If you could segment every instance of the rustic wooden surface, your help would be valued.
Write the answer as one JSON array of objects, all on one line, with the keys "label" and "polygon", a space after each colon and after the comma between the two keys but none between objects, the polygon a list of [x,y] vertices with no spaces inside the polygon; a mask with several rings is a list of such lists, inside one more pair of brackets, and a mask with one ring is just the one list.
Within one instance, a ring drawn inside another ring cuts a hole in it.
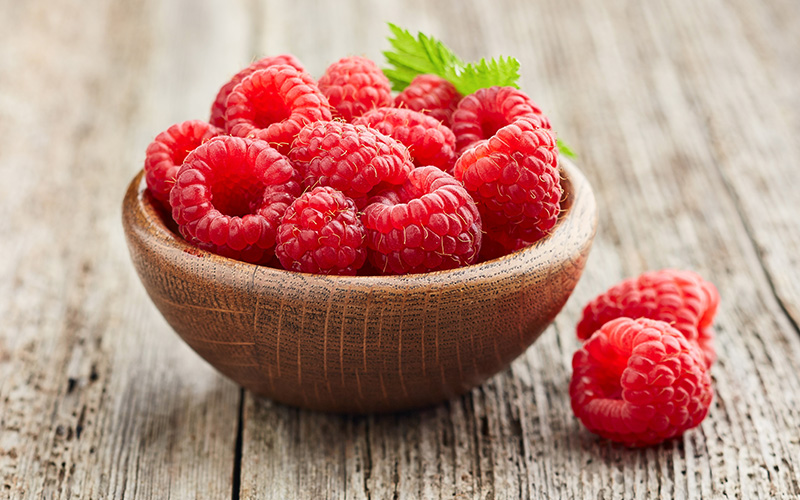
[{"label": "rustic wooden surface", "polygon": [[[797,193],[800,147],[800,3],[794,0],[721,0],[654,2],[593,1],[284,2],[0,0],[0,381],[0,498],[799,498],[800,492],[800,197]],[[555,324],[509,369],[460,399],[423,411],[391,416],[349,418],[298,411],[249,395],[211,369],[175,335],[153,307],[134,274],[123,240],[119,208],[126,184],[141,166],[144,148],[157,132],[182,119],[204,118],[217,87],[255,56],[292,51],[316,74],[342,55],[364,54],[380,60],[386,20],[438,35],[466,58],[513,54],[523,63],[524,86],[549,114],[558,133],[579,152],[579,163],[594,186],[601,212],[598,236],[583,279]],[[621,278],[664,266],[693,268],[718,285],[723,299],[717,323],[719,361],[712,370],[716,397],[708,419],[681,439],[643,450],[627,450],[590,436],[571,415],[567,393],[575,326],[582,303]]]}]

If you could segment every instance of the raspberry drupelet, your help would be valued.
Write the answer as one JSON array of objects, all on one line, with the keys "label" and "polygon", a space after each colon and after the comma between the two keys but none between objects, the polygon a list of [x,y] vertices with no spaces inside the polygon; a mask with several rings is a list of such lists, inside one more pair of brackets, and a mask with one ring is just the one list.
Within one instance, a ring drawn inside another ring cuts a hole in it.
[{"label": "raspberry drupelet", "polygon": [[716,287],[695,272],[686,270],[666,269],[644,273],[638,277],[627,279],[613,286],[587,304],[577,328],[577,336],[581,339],[587,339],[606,322],[619,317],[639,318],[643,317],[667,322],[683,334],[687,340],[698,345],[704,354],[707,365],[710,366],[716,358],[713,342],[714,334],[711,326],[720,300]]},{"label": "raspberry drupelet", "polygon": [[700,351],[686,340],[682,334],[665,322],[647,319],[618,318],[603,325],[573,356],[573,372],[570,388],[571,405],[574,413],[587,429],[603,437],[631,446],[653,445],[680,435],[687,430],[697,426],[707,415],[712,399],[711,381]]},{"label": "raspberry drupelet", "polygon": [[475,142],[492,137],[498,130],[512,123],[518,118],[526,117],[532,120],[541,128],[551,128],[549,120],[527,94],[520,90],[512,87],[488,87],[462,98],[452,116],[452,129],[456,138],[456,148],[460,152]]},{"label": "raspberry drupelet", "polygon": [[450,173],[455,161],[455,137],[450,129],[434,118],[413,110],[384,107],[369,111],[353,121],[354,124],[364,125],[373,128],[405,145],[408,149],[415,166],[435,166]]},{"label": "raspberry drupelet", "polygon": [[276,65],[283,64],[291,66],[301,73],[305,72],[305,68],[295,56],[288,54],[276,55],[278,56],[265,57],[254,62],[236,74],[225,84],[220,88],[211,108],[210,123],[219,128],[225,128],[225,111],[227,98],[233,89],[245,78],[257,70]]},{"label": "raspberry drupelet", "polygon": [[234,87],[226,101],[225,127],[227,132],[234,136],[255,138],[264,140],[283,154],[288,153],[291,142],[304,125],[321,120],[331,120],[331,114],[328,103],[310,76],[288,65],[275,65],[257,70],[245,77]]},{"label": "raspberry drupelet", "polygon": [[380,183],[397,185],[404,183],[409,173],[414,167],[406,147],[397,141],[363,125],[354,125],[338,121],[313,123],[303,128],[297,136],[289,153],[289,157],[304,176],[304,184],[307,189],[319,186],[329,186],[335,188],[354,200],[359,208],[364,208],[369,193]]},{"label": "raspberry drupelet", "polygon": [[415,168],[409,173],[407,181],[401,186],[393,188],[371,198],[362,218],[367,231],[368,259],[373,266],[384,274],[420,273],[437,270],[450,269],[474,263],[477,259],[482,239],[480,215],[474,202],[467,192],[455,178],[435,167],[429,166]]},{"label": "raspberry drupelet", "polygon": [[277,228],[286,209],[301,192],[300,176],[288,160],[264,141],[227,136],[220,136],[205,143],[188,155],[176,178],[170,197],[173,217],[179,226],[181,234],[192,244],[220,255],[253,263],[267,263],[273,255]]},{"label": "raspberry drupelet", "polygon": [[285,270],[332,275],[354,275],[364,264],[366,257],[365,230],[357,212],[354,202],[335,189],[328,187],[317,187],[296,199],[286,210],[277,233],[276,254]]},{"label": "raspberry drupelet", "polygon": [[511,251],[519,249],[507,246],[529,245],[547,235],[556,224],[560,211],[560,202],[563,192],[560,179],[555,138],[549,129],[539,127],[537,121],[529,118],[522,118],[499,130],[487,140],[479,142],[461,155],[455,165],[455,177],[463,183],[478,205],[487,236],[506,235],[497,242]]},{"label": "raspberry drupelet", "polygon": [[175,177],[185,158],[191,151],[206,141],[222,133],[220,129],[206,122],[195,120],[190,120],[170,126],[167,130],[157,135],[154,140],[147,148],[144,166],[146,181],[148,188],[155,198],[162,203],[165,208],[169,208],[169,198],[170,192],[175,182]]},{"label": "raspberry drupelet", "polygon": [[421,112],[432,117],[449,127],[451,123],[451,117],[462,97],[453,84],[437,75],[427,74],[422,74],[415,77],[408,86],[395,97],[394,106],[400,108],[405,108]]},{"label": "raspberry drupelet", "polygon": [[391,86],[388,79],[374,62],[368,58],[357,56],[343,58],[329,66],[319,81],[319,87],[335,111],[336,115],[348,122],[361,115],[368,110],[378,107],[391,106],[393,100],[391,94]]}]

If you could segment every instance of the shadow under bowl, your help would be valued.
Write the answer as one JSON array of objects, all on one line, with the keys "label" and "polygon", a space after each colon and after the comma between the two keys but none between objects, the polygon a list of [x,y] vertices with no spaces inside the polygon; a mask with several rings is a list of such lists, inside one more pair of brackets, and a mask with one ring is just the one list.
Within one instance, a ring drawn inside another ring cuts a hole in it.
[{"label": "shadow under bowl", "polygon": [[490,261],[453,270],[401,276],[340,277],[298,273],[245,263],[212,254],[192,246],[170,229],[146,187],[142,172],[133,179],[123,201],[123,223],[132,261],[152,301],[181,338],[216,369],[250,391],[288,405],[317,410],[352,413],[390,412],[432,405],[464,393],[506,367],[538,338],[566,303],[583,270],[597,226],[596,202],[589,183],[570,161],[560,161],[565,196],[561,218],[551,234],[530,247]]}]

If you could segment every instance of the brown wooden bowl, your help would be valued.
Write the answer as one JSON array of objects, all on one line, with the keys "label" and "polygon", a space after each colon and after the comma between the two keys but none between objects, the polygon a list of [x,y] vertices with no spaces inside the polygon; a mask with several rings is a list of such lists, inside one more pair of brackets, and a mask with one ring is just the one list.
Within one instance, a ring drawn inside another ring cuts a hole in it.
[{"label": "brown wooden bowl", "polygon": [[562,215],[552,234],[531,247],[494,260],[454,270],[402,276],[333,277],[285,271],[224,258],[192,247],[168,228],[148,191],[141,173],[132,180],[123,203],[123,222],[132,261],[151,299],[177,333],[212,366],[247,389],[280,402],[309,409],[354,413],[387,412],[431,405],[464,393],[504,368],[531,345],[561,310],[581,275],[597,226],[596,202],[587,180],[573,164],[562,160],[562,176],[566,195]]}]

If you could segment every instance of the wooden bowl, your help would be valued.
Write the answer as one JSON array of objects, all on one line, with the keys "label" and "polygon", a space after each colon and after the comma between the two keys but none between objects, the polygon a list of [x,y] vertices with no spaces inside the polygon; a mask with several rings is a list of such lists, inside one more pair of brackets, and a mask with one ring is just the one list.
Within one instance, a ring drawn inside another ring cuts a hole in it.
[{"label": "wooden bowl", "polygon": [[132,180],[123,203],[123,222],[132,261],[151,299],[177,333],[212,366],[252,392],[286,404],[310,409],[354,413],[388,412],[431,405],[462,394],[504,368],[531,345],[561,310],[581,275],[597,227],[596,201],[587,180],[573,164],[562,160],[562,176],[566,195],[563,213],[552,234],[531,247],[491,261],[454,270],[402,276],[333,277],[285,271],[232,260],[197,249],[180,238],[166,224],[148,191],[141,173]]}]

